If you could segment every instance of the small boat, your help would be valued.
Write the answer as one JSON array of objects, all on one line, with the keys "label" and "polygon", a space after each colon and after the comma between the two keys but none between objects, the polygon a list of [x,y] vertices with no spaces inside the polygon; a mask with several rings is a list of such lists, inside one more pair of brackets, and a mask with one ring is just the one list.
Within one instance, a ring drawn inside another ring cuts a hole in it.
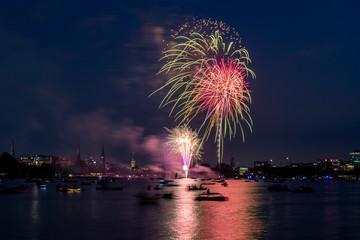
[{"label": "small boat", "polygon": [[70,188],[66,190],[69,192],[81,192],[86,190],[83,188]]},{"label": "small boat", "polygon": [[0,193],[3,194],[11,194],[27,192],[30,187],[24,186],[24,184],[21,185],[17,187],[8,188],[4,186],[0,186]]},{"label": "small boat", "polygon": [[162,198],[165,199],[173,199],[173,194],[171,193],[164,193],[163,195],[162,193]]},{"label": "small boat", "polygon": [[123,187],[119,186],[121,187],[111,187],[103,185],[102,187],[96,187],[96,190],[104,190],[102,191],[109,190],[123,190]]},{"label": "small boat", "polygon": [[167,184],[163,186],[171,187],[173,187],[180,186],[178,184],[170,183]]},{"label": "small boat", "polygon": [[214,180],[214,182],[222,183],[226,181],[223,179],[217,179],[219,180]]},{"label": "small boat", "polygon": [[223,182],[221,185],[225,187],[229,186],[228,185],[228,183],[227,182]]},{"label": "small boat", "polygon": [[62,187],[57,187],[56,190],[58,192],[68,192],[68,188]]},{"label": "small boat", "polygon": [[27,192],[30,187],[28,187],[23,184],[19,186],[15,188],[14,187],[14,191],[21,192]]},{"label": "small boat", "polygon": [[160,190],[163,189],[158,186],[154,186],[154,187],[149,185],[147,188],[149,190]]},{"label": "small boat", "polygon": [[41,189],[45,190],[46,188],[46,184],[39,184],[37,185],[39,189]]},{"label": "small boat", "polygon": [[21,193],[18,191],[14,188],[12,188],[2,187],[0,191],[0,194],[12,194]]},{"label": "small boat", "polygon": [[160,179],[159,178],[159,182],[161,185],[165,185],[171,182],[171,183],[175,181],[168,179],[170,180]]},{"label": "small boat", "polygon": [[65,185],[63,186],[59,185],[56,187],[56,191],[59,192],[81,192],[86,190],[83,188],[78,188],[75,184],[72,188],[68,188],[67,185]]},{"label": "small boat", "polygon": [[191,185],[193,186],[188,186],[188,191],[193,191],[202,190],[206,190],[207,188],[206,187],[202,187],[201,184],[198,188],[196,185]]},{"label": "small boat", "polygon": [[228,197],[226,197],[219,193],[202,193],[204,194],[200,194],[197,198],[196,196],[195,200],[200,201],[228,201]]}]

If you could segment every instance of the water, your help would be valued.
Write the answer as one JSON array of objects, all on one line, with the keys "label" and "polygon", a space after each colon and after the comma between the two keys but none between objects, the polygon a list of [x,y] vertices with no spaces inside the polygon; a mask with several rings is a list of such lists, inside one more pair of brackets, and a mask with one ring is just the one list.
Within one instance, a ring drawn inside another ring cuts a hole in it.
[{"label": "water", "polygon": [[[64,193],[55,191],[56,183],[47,183],[47,190],[41,190],[31,183],[26,184],[33,187],[26,193],[11,195],[0,195],[0,239],[8,240],[17,239],[41,240],[104,239],[108,240],[127,239],[278,239],[359,239],[360,233],[360,183],[349,183],[337,181],[308,183],[315,192],[309,193],[279,192],[268,192],[269,183],[261,182],[246,182],[242,180],[228,180],[229,186],[225,188],[219,184],[209,186],[212,192],[219,192],[229,197],[229,201],[223,202],[198,202],[193,199],[202,191],[187,191],[185,187],[190,184],[202,182],[191,179],[180,179],[175,182],[180,186],[166,187],[159,191],[145,189],[149,185],[157,185],[157,180],[119,180],[114,184],[124,186],[123,191],[103,191],[95,190],[96,185],[85,186],[86,191],[77,193]],[[149,204],[144,204],[135,196],[140,193],[150,193],[171,192],[175,195],[175,199],[160,199]],[[294,182],[287,183],[290,189],[296,189],[302,183]],[[19,185],[19,181],[2,181],[8,185]]]}]

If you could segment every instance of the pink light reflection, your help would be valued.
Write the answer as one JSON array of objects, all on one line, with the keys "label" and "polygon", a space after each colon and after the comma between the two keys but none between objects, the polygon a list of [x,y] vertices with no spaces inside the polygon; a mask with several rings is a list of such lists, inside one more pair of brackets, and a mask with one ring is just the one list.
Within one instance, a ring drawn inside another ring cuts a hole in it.
[{"label": "pink light reflection", "polygon": [[199,185],[200,181],[195,181],[192,179],[181,179],[182,185],[175,194],[180,197],[174,201],[174,210],[175,214],[171,214],[172,218],[167,219],[172,233],[169,234],[176,239],[260,239],[264,230],[264,222],[257,216],[261,216],[259,212],[263,203],[263,197],[262,193],[258,193],[256,189],[250,187],[248,183],[236,180],[228,181],[231,187],[226,188],[218,184],[210,186],[211,192],[219,192],[228,197],[229,201],[222,202],[202,201],[194,201],[195,197],[202,191],[189,191],[185,190],[185,186],[193,184]]},{"label": "pink light reflection", "polygon": [[202,228],[204,229],[201,233],[201,239],[257,239],[261,236],[264,226],[262,220],[258,218],[259,214],[258,213],[260,207],[263,203],[262,195],[258,193],[245,182],[235,180],[231,181],[228,181],[232,188],[225,188],[220,185],[216,185],[210,188],[212,192],[219,192],[229,197],[229,201],[223,202],[202,202],[204,210],[204,214],[202,222]]}]

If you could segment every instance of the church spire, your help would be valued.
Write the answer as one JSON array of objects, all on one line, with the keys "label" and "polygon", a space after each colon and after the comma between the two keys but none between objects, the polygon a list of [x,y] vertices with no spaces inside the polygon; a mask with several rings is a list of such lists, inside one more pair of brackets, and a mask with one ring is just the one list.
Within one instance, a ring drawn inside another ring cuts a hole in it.
[{"label": "church spire", "polygon": [[134,153],[133,151],[132,155],[131,164],[131,168],[135,168],[136,167]]},{"label": "church spire", "polygon": [[102,151],[100,161],[103,175],[104,174],[105,174],[106,169],[105,166],[105,157],[104,146],[102,143]]},{"label": "church spire", "polygon": [[80,152],[80,142],[78,142],[77,149],[76,159],[77,161],[81,161]]},{"label": "church spire", "polygon": [[15,158],[15,154],[14,143],[14,138],[12,138],[11,146],[10,153],[11,157]]}]

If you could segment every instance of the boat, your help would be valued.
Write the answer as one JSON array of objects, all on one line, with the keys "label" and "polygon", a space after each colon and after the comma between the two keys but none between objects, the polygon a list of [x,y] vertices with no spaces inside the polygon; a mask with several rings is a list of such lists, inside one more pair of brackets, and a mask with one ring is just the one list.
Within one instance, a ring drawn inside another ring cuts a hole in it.
[{"label": "boat", "polygon": [[163,195],[162,193],[162,198],[165,199],[173,199],[173,194],[171,193],[164,193]]},{"label": "boat", "polygon": [[123,187],[119,186],[121,187],[111,187],[103,185],[102,187],[96,187],[96,190],[104,190],[102,191],[109,190],[123,190]]},{"label": "boat", "polygon": [[163,186],[171,187],[173,187],[180,186],[178,184],[170,183]]},{"label": "boat", "polygon": [[59,192],[68,192],[68,189],[66,185],[65,184],[62,188],[59,184],[56,188],[56,191]]},{"label": "boat", "polygon": [[59,192],[81,192],[86,190],[83,188],[79,188],[76,186],[71,187],[73,188],[68,188],[65,184],[62,188],[59,184],[56,188],[56,191]]},{"label": "boat", "polygon": [[200,194],[197,198],[196,196],[195,200],[200,201],[228,201],[228,197],[226,197],[219,193],[204,193]]},{"label": "boat", "polygon": [[203,190],[207,190],[207,188],[200,185],[198,188],[196,185],[189,186],[191,185],[188,186],[188,191],[192,191]]},{"label": "boat", "polygon": [[71,192],[81,192],[86,190],[83,188],[70,188],[66,191]]},{"label": "boat", "polygon": [[173,180],[169,179],[167,180],[163,179],[159,179],[160,186],[161,185],[165,185],[171,182],[171,183],[174,182]]},{"label": "boat", "polygon": [[16,188],[8,188],[3,186],[2,188],[1,186],[0,193],[1,194],[16,194],[21,192],[19,191],[17,191]]},{"label": "boat", "polygon": [[226,181],[223,179],[216,179],[218,180],[214,180],[214,182],[222,183]]},{"label": "boat", "polygon": [[160,190],[163,189],[158,186],[152,186],[150,185],[146,188],[149,190]]},{"label": "boat", "polygon": [[14,191],[19,192],[27,192],[30,187],[28,187],[23,184],[17,187],[13,188]]},{"label": "boat", "polygon": [[39,184],[37,185],[39,189],[47,190],[46,189],[46,184]]}]

